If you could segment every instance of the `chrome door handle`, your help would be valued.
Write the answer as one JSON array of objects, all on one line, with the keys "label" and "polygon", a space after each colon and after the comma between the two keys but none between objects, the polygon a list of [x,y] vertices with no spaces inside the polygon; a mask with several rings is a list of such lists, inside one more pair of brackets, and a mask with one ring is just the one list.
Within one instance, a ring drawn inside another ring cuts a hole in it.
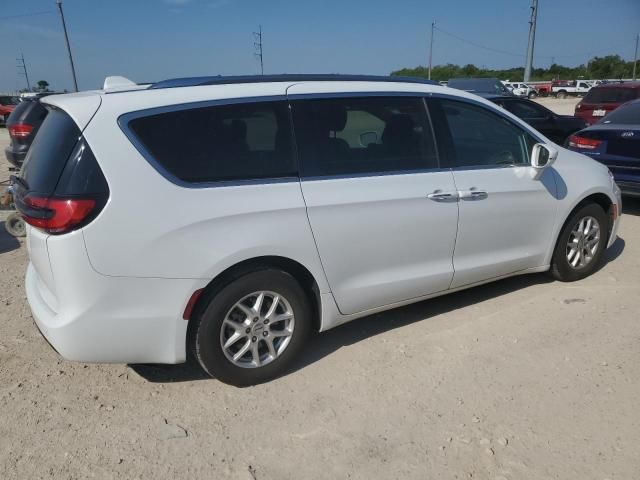
[{"label": "chrome door handle", "polygon": [[477,200],[484,199],[488,197],[488,192],[479,190],[471,189],[472,190],[463,191],[459,191],[459,198],[464,199]]},{"label": "chrome door handle", "polygon": [[435,191],[435,192],[428,194],[427,197],[428,198],[435,201],[457,201],[459,197],[458,192],[445,192]]}]

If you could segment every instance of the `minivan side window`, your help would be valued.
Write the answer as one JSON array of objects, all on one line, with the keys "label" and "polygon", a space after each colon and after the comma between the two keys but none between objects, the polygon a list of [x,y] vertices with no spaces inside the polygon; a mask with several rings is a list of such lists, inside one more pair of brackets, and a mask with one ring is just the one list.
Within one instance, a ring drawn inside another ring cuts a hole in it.
[{"label": "minivan side window", "polygon": [[298,176],[293,154],[288,109],[285,102],[258,102],[211,106],[183,109],[134,118],[128,124],[130,130],[158,164],[172,176],[189,183],[204,183],[222,181],[277,178]]},{"label": "minivan side window", "polygon": [[505,118],[481,106],[477,106],[466,102],[442,99],[437,102],[436,109],[439,109],[448,127],[449,140],[448,144],[449,162],[453,167],[469,167],[522,165],[529,164],[530,152],[536,141],[531,135]]},{"label": "minivan side window", "polygon": [[435,145],[423,98],[398,96],[376,97],[310,99],[292,101],[294,128],[303,177],[346,175],[363,175],[390,172],[407,172],[434,168],[438,167]]}]

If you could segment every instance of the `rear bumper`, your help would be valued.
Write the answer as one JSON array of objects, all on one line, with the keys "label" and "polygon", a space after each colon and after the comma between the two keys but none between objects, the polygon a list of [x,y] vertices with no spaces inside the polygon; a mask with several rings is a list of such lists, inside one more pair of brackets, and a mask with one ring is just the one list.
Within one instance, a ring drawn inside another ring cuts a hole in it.
[{"label": "rear bumper", "polygon": [[18,151],[14,151],[11,147],[7,147],[4,151],[7,159],[12,165],[19,168],[22,164],[26,156],[26,152]]},{"label": "rear bumper", "polygon": [[640,179],[638,182],[620,181],[616,181],[616,182],[620,189],[623,195],[636,197],[640,197]]},{"label": "rear bumper", "polygon": [[[184,362],[186,358],[186,335],[188,322],[182,319],[182,313],[192,292],[203,286],[200,280],[116,277],[108,277],[95,272],[88,263],[86,251],[75,252],[75,259],[61,257],[55,246],[50,251],[55,282],[53,293],[31,262],[27,269],[25,284],[27,297],[36,325],[49,343],[64,358],[75,361],[109,363],[163,363],[172,364]],[[60,264],[56,264],[56,258],[60,258]]]}]

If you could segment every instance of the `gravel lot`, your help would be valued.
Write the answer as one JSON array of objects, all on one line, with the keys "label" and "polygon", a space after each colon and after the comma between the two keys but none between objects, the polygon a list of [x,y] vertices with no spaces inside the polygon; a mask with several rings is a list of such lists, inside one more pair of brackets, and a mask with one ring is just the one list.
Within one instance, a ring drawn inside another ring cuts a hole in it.
[{"label": "gravel lot", "polygon": [[[594,276],[575,284],[560,284],[540,275],[515,278],[362,319],[316,337],[294,373],[265,385],[240,390],[205,378],[195,366],[163,366],[87,365],[65,362],[52,351],[34,327],[24,293],[23,278],[27,260],[24,242],[9,237],[0,224],[0,479],[152,478],[157,479],[393,479],[637,479],[640,475],[640,324],[638,313],[640,306],[640,202],[627,199],[619,238],[607,254],[607,263]],[[575,100],[543,99],[546,106],[571,109]],[[0,147],[7,145],[7,132],[0,128]],[[0,160],[0,179],[6,178],[6,161]]]}]

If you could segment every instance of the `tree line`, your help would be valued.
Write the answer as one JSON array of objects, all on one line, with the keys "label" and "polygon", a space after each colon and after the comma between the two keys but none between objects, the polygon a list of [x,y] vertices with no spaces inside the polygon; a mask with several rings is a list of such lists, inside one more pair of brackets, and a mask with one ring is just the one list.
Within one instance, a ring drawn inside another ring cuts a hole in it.
[{"label": "tree line", "polygon": [[[603,57],[594,57],[585,64],[574,67],[568,67],[554,63],[548,68],[536,68],[532,69],[531,81],[561,79],[565,80],[582,78],[589,79],[610,79],[631,78],[633,69],[633,61],[626,61],[618,55],[608,55]],[[466,77],[493,77],[503,80],[521,81],[524,75],[524,67],[516,67],[505,69],[492,69],[480,68],[472,64],[461,66],[449,63],[444,65],[437,65],[432,68],[431,79],[439,81],[445,81],[451,78]],[[428,77],[428,69],[422,65],[414,68],[404,68],[390,73],[394,76]]]}]

